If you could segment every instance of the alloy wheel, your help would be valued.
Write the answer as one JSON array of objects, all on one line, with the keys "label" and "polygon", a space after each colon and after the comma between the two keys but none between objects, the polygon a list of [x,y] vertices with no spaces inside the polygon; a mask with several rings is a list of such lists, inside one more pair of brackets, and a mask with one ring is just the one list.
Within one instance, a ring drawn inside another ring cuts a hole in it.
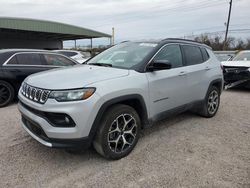
[{"label": "alloy wheel", "polygon": [[10,96],[10,92],[9,88],[4,85],[0,84],[0,104],[4,104],[5,102],[9,100]]},{"label": "alloy wheel", "polygon": [[135,118],[130,114],[122,114],[116,118],[112,123],[109,130],[108,135],[108,143],[109,147],[113,152],[117,153],[121,153],[127,150],[134,144],[137,133],[137,126]]},{"label": "alloy wheel", "polygon": [[214,90],[209,94],[208,101],[208,110],[209,114],[214,114],[217,110],[219,103],[219,95],[217,91],[215,90]]}]

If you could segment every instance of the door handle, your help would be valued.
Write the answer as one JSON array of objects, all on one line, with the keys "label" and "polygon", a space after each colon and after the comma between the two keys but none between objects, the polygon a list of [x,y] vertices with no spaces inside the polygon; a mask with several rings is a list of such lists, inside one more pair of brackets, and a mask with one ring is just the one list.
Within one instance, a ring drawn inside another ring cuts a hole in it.
[{"label": "door handle", "polygon": [[211,68],[207,66],[208,67],[205,67],[206,72],[207,71],[212,69]]},{"label": "door handle", "polygon": [[179,76],[185,76],[187,73],[188,72],[182,71],[179,73]]}]

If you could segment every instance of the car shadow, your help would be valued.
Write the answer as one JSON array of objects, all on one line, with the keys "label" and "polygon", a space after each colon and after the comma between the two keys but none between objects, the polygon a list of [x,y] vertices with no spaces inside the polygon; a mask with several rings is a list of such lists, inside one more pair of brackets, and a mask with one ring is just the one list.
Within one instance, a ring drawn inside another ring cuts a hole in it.
[{"label": "car shadow", "polygon": [[[109,161],[104,158],[98,154],[95,150],[93,146],[87,149],[81,150],[80,149],[74,150],[64,149],[48,148],[42,145],[30,137],[30,146],[35,150],[31,150],[31,154],[36,155],[37,153],[38,152],[45,153],[52,156],[51,159],[53,161],[60,161],[60,158],[64,157],[63,158],[71,160],[82,161],[96,160],[101,161]],[[188,119],[193,118],[201,118],[201,117],[193,113],[189,112],[185,112],[180,114],[164,119],[153,124],[152,126],[144,128],[141,132],[140,138],[140,142],[142,139],[142,141],[149,136],[153,134],[157,134],[168,129],[173,126],[178,126],[179,123]]]},{"label": "car shadow", "polygon": [[[20,135],[24,138],[18,138],[23,141],[15,145],[10,146],[13,147],[9,151],[20,150],[18,156],[24,156],[22,159],[30,160],[30,158],[39,158],[39,160],[43,160],[43,156],[47,156],[45,157],[50,159],[45,161],[44,162],[53,164],[53,162],[57,163],[58,161],[70,162],[74,161],[76,163],[80,163],[86,161],[94,160],[101,161],[108,161],[98,154],[92,146],[88,149],[80,150],[71,150],[51,148],[46,147],[42,145],[35,140],[30,136],[23,130],[19,130],[24,132]],[[178,126],[180,122],[185,121],[191,118],[202,118],[191,112],[185,112],[180,114],[164,119],[153,124],[152,126],[144,128],[141,132],[140,141],[142,141],[152,134],[159,134],[169,128],[173,126]],[[17,103],[10,105],[13,106]]]},{"label": "car shadow", "polygon": [[238,92],[245,93],[249,93],[250,89],[250,88],[240,87],[236,87],[228,89],[225,91],[232,92]]}]

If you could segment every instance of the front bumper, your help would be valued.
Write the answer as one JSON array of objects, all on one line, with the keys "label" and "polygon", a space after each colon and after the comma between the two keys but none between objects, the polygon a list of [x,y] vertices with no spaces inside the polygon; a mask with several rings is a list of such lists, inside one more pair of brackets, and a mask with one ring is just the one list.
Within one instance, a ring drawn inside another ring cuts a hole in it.
[{"label": "front bumper", "polygon": [[88,137],[83,138],[79,139],[54,139],[47,137],[47,136],[39,125],[35,123],[34,122],[23,115],[22,116],[22,120],[21,124],[25,131],[32,137],[37,141],[43,145],[48,147],[61,148],[79,148],[83,149],[88,148],[91,144],[91,139]]},{"label": "front bumper", "polygon": [[[89,135],[98,110],[98,101],[99,97],[98,95],[94,95],[90,98],[84,101],[66,102],[59,103],[52,99],[48,99],[45,104],[39,104],[32,101],[26,98],[19,92],[19,99],[18,108],[22,115],[22,125],[25,130],[36,140],[42,144],[49,147],[61,147],[65,148],[72,147],[87,147],[90,145],[92,137]],[[67,114],[72,118],[75,123],[75,127],[56,127],[50,123],[47,119],[40,116],[39,112],[63,113]]]}]

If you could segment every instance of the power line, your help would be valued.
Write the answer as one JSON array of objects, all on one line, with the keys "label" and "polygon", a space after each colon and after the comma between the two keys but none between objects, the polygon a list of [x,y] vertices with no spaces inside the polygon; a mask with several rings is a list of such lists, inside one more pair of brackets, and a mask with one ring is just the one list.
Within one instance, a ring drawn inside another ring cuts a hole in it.
[{"label": "power line", "polygon": [[[120,23],[116,23],[116,25],[120,25],[126,23],[136,21],[135,18],[142,17],[144,17],[141,19],[151,19],[153,15],[154,16],[157,16],[174,14],[176,12],[174,11],[179,11],[180,8],[182,8],[181,13],[189,12],[193,11],[197,11],[194,9],[200,9],[207,8],[212,6],[216,6],[225,3],[220,2],[212,5],[207,6],[209,4],[206,4],[206,6],[201,6],[187,7],[180,7],[173,9],[167,9],[155,12],[153,12],[149,15],[140,15],[127,18],[119,19],[114,20],[117,21],[123,21]],[[114,23],[108,23],[104,24],[95,27],[100,27],[108,25],[112,25]],[[170,12],[165,12],[168,11]],[[180,14],[179,12],[178,14]]]},{"label": "power line", "polygon": [[[209,0],[211,1],[205,0],[207,1],[201,1],[197,4],[198,3],[194,3],[187,5],[183,5],[172,7],[162,5],[158,5],[150,8],[148,16],[145,17],[141,12],[137,13],[136,15],[134,14],[124,18],[125,17],[116,18],[115,22],[121,20],[122,22],[114,24],[109,22],[95,27],[100,27],[110,25],[117,25],[135,21],[135,18],[140,17],[142,17],[142,19],[149,19],[156,15],[159,16],[163,14],[165,15],[174,14],[178,14],[187,13],[200,10],[201,9],[212,7],[220,5],[227,3],[227,0],[221,1],[215,1]],[[243,33],[249,31],[243,30],[236,30],[238,31],[232,30],[227,31],[231,33],[238,32]],[[224,26],[214,26],[216,27],[211,27],[200,29],[201,30],[213,29],[222,27]],[[225,33],[225,31],[217,31],[213,32],[210,32],[210,34],[223,33]],[[234,26],[238,26],[241,24],[235,24]],[[177,3],[183,2],[185,1],[180,1]],[[176,12],[176,11],[180,11],[181,12]],[[233,26],[234,25],[231,25],[229,26]],[[237,0],[236,4],[238,2]]]},{"label": "power line", "polygon": [[[224,25],[219,25],[221,26],[215,26],[203,28],[197,29],[192,32],[194,32],[208,30],[214,29],[219,28],[217,29],[222,28],[220,29],[224,28]],[[234,27],[245,26],[250,26],[250,23],[242,23],[240,24],[230,24],[230,27]]]},{"label": "power line", "polygon": [[[216,31],[203,33],[191,35],[186,35],[185,37],[191,38],[192,37],[200,36],[201,34],[208,35],[212,35],[221,34],[225,33],[225,30],[219,30],[221,31]],[[245,28],[243,29],[234,29],[228,30],[228,33],[233,33],[237,32],[238,33],[242,33],[249,32],[250,30],[250,28]]]},{"label": "power line", "polygon": [[[187,6],[183,6],[182,3],[187,2],[186,0],[183,0],[176,2],[173,4],[171,2],[171,5],[178,5],[182,4],[181,5],[180,7],[178,6],[175,7],[171,6],[164,6],[164,4],[162,4],[162,1],[160,5],[150,7],[147,9],[146,10],[149,10],[147,11],[152,12],[152,10],[155,10],[156,12],[170,10],[174,8],[174,9],[176,8],[182,8]],[[116,17],[116,18],[120,16],[125,16],[123,15],[127,16],[129,13],[129,16],[125,18],[134,18],[138,16],[145,16],[140,13],[142,12],[138,12],[138,11],[134,13],[133,14],[132,16],[130,12],[128,12],[115,16]],[[101,20],[103,21],[107,21],[105,20],[109,21],[114,17],[113,15],[109,15],[112,17],[107,19]],[[198,2],[200,3],[204,3],[206,2],[207,4],[207,0]],[[124,17],[119,17],[121,18],[117,18],[120,19],[124,19]],[[213,1],[217,1],[215,0],[210,0],[210,2]],[[145,10],[145,9],[143,10],[144,12]],[[166,2],[165,0],[164,2]],[[105,16],[104,14],[103,16]],[[166,8],[168,9],[165,9]],[[163,9],[165,10],[162,10]]]},{"label": "power line", "polygon": [[[205,0],[207,1],[200,1],[199,4],[194,5],[192,4],[189,6],[183,5],[175,7],[164,9],[153,11],[151,11],[153,8],[150,10],[150,13],[152,14],[145,16],[144,14],[138,13],[135,16],[134,14],[128,17],[124,18],[119,18],[114,21],[122,21],[121,23],[115,24],[117,25],[127,23],[133,21],[135,21],[135,18],[142,17],[144,18],[142,19],[151,18],[152,18],[152,15],[157,15],[159,16],[163,14],[166,15],[172,14],[177,11],[180,11],[181,8],[181,13],[188,12],[196,11],[199,9],[208,8],[210,7],[219,5],[227,3],[225,1],[221,2],[223,1],[217,2],[219,1],[209,1]],[[96,28],[109,25],[113,25],[113,23],[109,23],[105,23],[104,24],[96,26],[95,26]],[[161,7],[164,8],[164,6]],[[105,20],[103,21],[105,22]]]}]

